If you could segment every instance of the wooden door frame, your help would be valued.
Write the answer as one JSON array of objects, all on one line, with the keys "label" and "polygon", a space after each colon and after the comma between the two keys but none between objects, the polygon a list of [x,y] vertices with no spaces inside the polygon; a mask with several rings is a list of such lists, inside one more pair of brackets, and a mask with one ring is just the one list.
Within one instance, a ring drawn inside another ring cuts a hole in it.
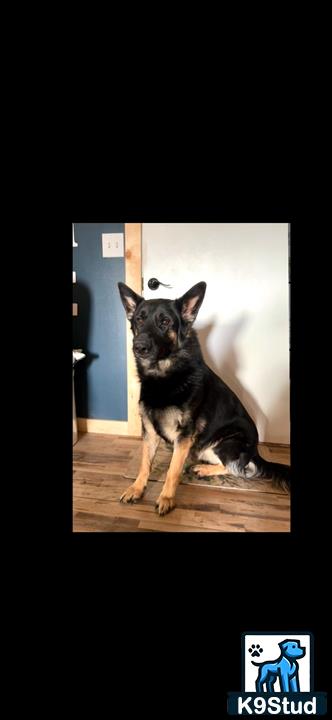
[{"label": "wooden door frame", "polygon": [[[82,432],[89,432],[122,435],[136,437],[141,437],[141,420],[138,412],[139,390],[139,385],[134,358],[132,351],[132,335],[129,322],[126,321],[127,372],[127,421],[118,421],[98,419],[81,418],[77,418],[78,429]],[[138,294],[142,294],[142,223],[124,223],[125,245],[125,282],[130,287]]]}]

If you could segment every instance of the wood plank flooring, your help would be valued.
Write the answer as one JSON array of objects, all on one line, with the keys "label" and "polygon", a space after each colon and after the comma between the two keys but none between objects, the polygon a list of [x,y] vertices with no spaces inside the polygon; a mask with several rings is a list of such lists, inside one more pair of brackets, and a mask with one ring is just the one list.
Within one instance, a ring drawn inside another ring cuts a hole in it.
[{"label": "wood plank flooring", "polygon": [[[162,486],[161,482],[149,481],[144,498],[135,505],[119,503],[119,498],[131,481],[122,476],[127,473],[142,440],[101,434],[88,433],[80,435],[73,449],[73,532],[290,532],[290,496],[281,491],[273,492],[267,483],[266,490],[253,490],[180,484],[177,491],[175,510],[161,518],[155,510],[155,501],[160,493]],[[270,461],[289,463],[289,450],[288,446],[264,445],[259,447],[262,455]]]}]

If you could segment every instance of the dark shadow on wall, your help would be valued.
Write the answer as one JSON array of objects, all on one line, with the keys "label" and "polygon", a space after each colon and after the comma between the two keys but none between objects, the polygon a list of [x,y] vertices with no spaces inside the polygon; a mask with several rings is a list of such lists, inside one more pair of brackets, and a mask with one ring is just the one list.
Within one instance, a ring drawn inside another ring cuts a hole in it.
[{"label": "dark shadow on wall", "polygon": [[93,362],[99,355],[89,351],[90,341],[91,299],[91,293],[87,286],[80,282],[74,285],[73,296],[73,302],[78,302],[78,316],[73,316],[73,349],[82,349],[82,352],[87,356],[76,364],[74,379],[75,385],[76,413],[78,417],[89,418],[89,395],[88,391],[89,385],[89,368]]},{"label": "dark shadow on wall", "polygon": [[[289,386],[285,386],[278,396],[274,405],[270,412],[267,420],[266,433],[268,437],[271,435],[277,439],[271,441],[276,443],[280,442],[281,444],[285,443],[285,440],[279,440],[277,436],[280,435],[284,436],[285,432],[284,433],[285,426],[288,431],[289,424],[288,426],[289,420],[286,420],[285,415],[285,407],[290,408],[290,395]],[[281,422],[281,418],[285,418],[283,423]],[[282,425],[282,429],[278,430]]]},{"label": "dark shadow on wall", "polygon": [[[234,322],[216,327],[214,322],[211,322],[205,326],[198,329],[197,332],[206,364],[230,387],[240,400],[247,411],[255,423],[260,429],[260,440],[266,438],[267,426],[267,418],[256,401],[247,388],[244,387],[237,376],[239,368],[238,356],[235,349],[236,338],[241,332],[247,323],[248,319],[248,315],[244,314],[234,321]],[[226,354],[222,353],[220,362],[216,363],[208,351],[207,340],[210,334],[213,329],[218,330],[218,334],[220,338],[220,346],[227,346]]]}]

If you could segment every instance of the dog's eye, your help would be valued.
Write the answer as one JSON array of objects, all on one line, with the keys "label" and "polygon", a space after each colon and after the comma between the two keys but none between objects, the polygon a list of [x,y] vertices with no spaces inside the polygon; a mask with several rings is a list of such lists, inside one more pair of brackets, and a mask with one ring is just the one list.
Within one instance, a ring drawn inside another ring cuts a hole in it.
[{"label": "dog's eye", "polygon": [[161,321],[161,326],[163,327],[167,327],[170,323],[170,319],[168,318],[162,318]]},{"label": "dog's eye", "polygon": [[139,327],[140,326],[144,323],[144,319],[141,315],[140,317],[136,318],[136,323]]}]

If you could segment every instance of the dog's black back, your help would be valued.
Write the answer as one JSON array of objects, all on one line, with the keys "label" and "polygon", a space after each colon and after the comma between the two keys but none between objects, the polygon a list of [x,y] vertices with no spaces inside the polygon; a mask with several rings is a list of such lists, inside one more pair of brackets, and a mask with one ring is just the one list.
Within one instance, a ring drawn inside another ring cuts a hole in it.
[{"label": "dog's black back", "polygon": [[135,293],[123,283],[119,283],[119,292],[134,334],[133,346],[139,378],[141,383],[140,406],[143,423],[151,422],[157,433],[167,441],[190,436],[193,440],[193,450],[201,454],[202,460],[206,450],[206,459],[211,462],[222,462],[231,474],[246,477],[271,477],[278,482],[289,482],[289,467],[276,463],[268,463],[259,456],[257,448],[258,436],[255,424],[234,392],[205,364],[196,333],[192,326],[205,295],[206,283],[200,282],[178,300],[146,300]]}]

